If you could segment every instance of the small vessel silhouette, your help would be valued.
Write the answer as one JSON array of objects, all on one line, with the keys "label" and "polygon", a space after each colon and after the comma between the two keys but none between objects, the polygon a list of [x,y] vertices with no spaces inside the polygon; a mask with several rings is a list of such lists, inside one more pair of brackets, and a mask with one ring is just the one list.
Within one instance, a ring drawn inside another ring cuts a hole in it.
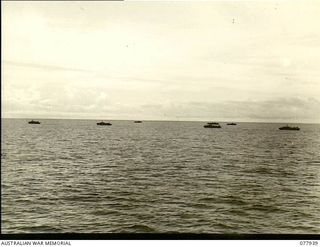
[{"label": "small vessel silhouette", "polygon": [[142,123],[142,121],[138,120],[136,121],[133,122],[135,123]]},{"label": "small vessel silhouette", "polygon": [[216,122],[208,122],[207,124],[202,127],[206,128],[221,128],[220,124]]},{"label": "small vessel silhouette", "polygon": [[38,121],[32,120],[27,123],[31,124],[40,124],[40,122]]},{"label": "small vessel silhouette", "polygon": [[100,121],[102,122],[98,122],[97,125],[104,125],[111,126],[112,124],[108,122],[106,122]]},{"label": "small vessel silhouette", "polygon": [[227,123],[227,125],[238,125],[235,123]]},{"label": "small vessel silhouette", "polygon": [[300,128],[296,126],[292,127],[294,126],[285,125],[287,126],[280,127],[279,130],[300,130]]}]

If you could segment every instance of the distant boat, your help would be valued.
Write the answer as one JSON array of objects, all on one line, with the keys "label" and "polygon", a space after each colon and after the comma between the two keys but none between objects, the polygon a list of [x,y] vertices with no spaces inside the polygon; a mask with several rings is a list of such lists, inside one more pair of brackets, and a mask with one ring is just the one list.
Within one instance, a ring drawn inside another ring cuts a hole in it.
[{"label": "distant boat", "polygon": [[41,124],[39,123],[41,122],[32,120],[27,123],[31,124]]},{"label": "distant boat", "polygon": [[202,127],[206,128],[221,128],[220,124],[216,122],[208,122],[207,124]]},{"label": "distant boat", "polygon": [[134,123],[142,123],[142,121],[138,120],[139,121],[134,121]]},{"label": "distant boat", "polygon": [[112,124],[108,122],[106,122],[100,121],[102,122],[98,122],[97,125],[104,125],[111,126]]},{"label": "distant boat", "polygon": [[238,125],[235,123],[227,123],[227,125]]},{"label": "distant boat", "polygon": [[279,130],[300,130],[300,128],[296,126],[292,127],[294,126],[285,125],[287,126],[280,127]]}]

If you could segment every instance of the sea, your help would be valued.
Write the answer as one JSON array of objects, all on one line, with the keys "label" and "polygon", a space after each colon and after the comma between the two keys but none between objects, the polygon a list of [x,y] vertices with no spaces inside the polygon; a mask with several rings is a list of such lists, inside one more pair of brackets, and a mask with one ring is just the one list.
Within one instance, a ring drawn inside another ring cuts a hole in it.
[{"label": "sea", "polygon": [[278,130],[284,124],[274,123],[238,123],[234,127],[221,122],[222,129],[203,129],[205,122],[161,121],[144,121],[139,124],[132,121],[110,121],[113,126],[97,126],[95,120],[68,120],[40,119],[41,125],[29,125],[27,119],[2,119],[1,134],[1,216],[1,233],[168,233],[271,234],[320,234],[320,124],[299,124],[300,131]]}]

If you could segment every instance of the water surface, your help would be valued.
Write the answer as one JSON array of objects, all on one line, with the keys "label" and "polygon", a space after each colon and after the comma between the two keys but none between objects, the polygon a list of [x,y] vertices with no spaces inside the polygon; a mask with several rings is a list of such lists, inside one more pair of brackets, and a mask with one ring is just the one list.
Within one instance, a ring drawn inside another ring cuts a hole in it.
[{"label": "water surface", "polygon": [[41,125],[29,125],[24,119],[2,119],[2,148],[1,152],[2,172],[2,233],[62,233],[66,232],[91,233],[147,232],[212,233],[320,233],[320,125],[300,124],[301,131],[279,131],[280,124],[268,124],[240,123],[236,126],[227,126],[224,122],[221,129],[205,129],[202,122],[161,122],[145,121],[139,125],[129,121],[111,121],[113,126],[97,126],[96,121],[86,120],[41,120]]}]

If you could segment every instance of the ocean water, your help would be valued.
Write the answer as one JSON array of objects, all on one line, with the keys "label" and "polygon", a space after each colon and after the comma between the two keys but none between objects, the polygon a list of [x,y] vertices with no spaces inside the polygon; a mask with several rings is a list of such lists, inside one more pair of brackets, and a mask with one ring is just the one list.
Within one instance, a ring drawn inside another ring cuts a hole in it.
[{"label": "ocean water", "polygon": [[117,233],[148,232],[165,233],[169,232],[186,233],[320,233],[320,125],[300,124],[301,131],[281,131],[277,129],[283,124],[240,123],[236,126],[227,126],[224,122],[221,129],[203,129],[204,122],[169,122],[145,121],[140,124],[135,124],[131,121],[111,121],[113,126],[97,126],[94,120],[41,120],[41,125],[29,125],[24,119],[2,119],[1,153],[2,211],[2,233]]}]

